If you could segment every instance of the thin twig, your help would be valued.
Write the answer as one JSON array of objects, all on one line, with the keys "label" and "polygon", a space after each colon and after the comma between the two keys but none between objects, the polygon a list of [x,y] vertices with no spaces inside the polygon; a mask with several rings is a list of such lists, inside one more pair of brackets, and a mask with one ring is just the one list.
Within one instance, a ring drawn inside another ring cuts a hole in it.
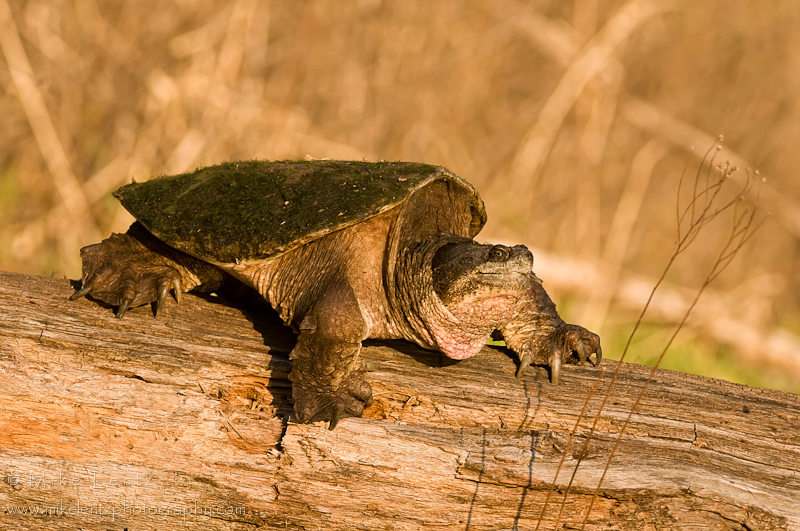
[{"label": "thin twig", "polygon": [[[737,211],[743,203],[742,199],[752,186],[752,175],[748,168],[746,182],[741,193],[736,198],[714,211],[712,207],[723,182],[737,168],[729,165],[725,165],[719,168],[720,174],[719,185],[713,184],[698,192],[696,187],[688,209],[692,208],[691,222],[687,231],[683,238],[679,238],[675,251],[657,284],[652,290],[647,306],[678,254],[685,250],[703,228],[720,213],[733,207],[733,214],[731,231],[709,272],[670,338],[665,345],[629,412],[612,448],[600,479],[591,499],[582,523],[582,529],[586,525],[594,502],[598,495],[611,463],[629,423],[655,373],[678,334],[684,326],[705,290],[727,267],[735,256],[760,227],[764,219],[754,225],[755,207],[749,210],[744,206],[745,210],[741,215],[737,215]],[[646,311],[646,306],[641,313],[634,330],[630,335],[621,359],[600,409],[598,413],[599,417],[610,394],[617,372]],[[699,196],[716,187],[702,210],[695,211],[693,205],[697,203]],[[713,156],[708,162],[713,163]]]},{"label": "thin twig", "polygon": [[[751,190],[753,174],[747,169],[747,179],[740,193],[732,200],[717,208],[713,207],[725,181],[738,168],[729,164],[717,165],[717,180],[711,180],[711,174],[717,152],[722,148],[716,143],[706,153],[695,174],[692,186],[692,196],[687,205],[681,206],[681,192],[686,172],[686,166],[680,175],[676,200],[677,236],[674,251],[653,288],[628,338],[584,445],[584,451],[595,431],[598,420],[604,410],[633,339],[640,327],[654,297],[679,255],[688,249],[705,226],[722,213],[733,208],[732,228],[729,235],[708,275],[657,360],[649,376],[634,403],[618,435],[583,520],[585,526],[611,462],[629,422],[652,378],[678,333],[683,328],[700,297],[713,280],[729,265],[735,255],[752,236],[763,221],[753,226],[755,208],[750,210],[742,206],[742,198]],[[579,457],[563,499],[556,523],[557,528],[573,480],[582,461]],[[567,451],[565,451],[546,499],[539,519],[541,523]],[[578,418],[573,434],[585,414],[587,404],[594,393],[593,389]],[[739,213],[739,208],[745,208],[744,212]],[[723,140],[720,134],[719,143]]]},{"label": "thin twig", "polygon": [[[545,511],[555,487],[557,479],[573,441],[581,420],[584,416],[585,412],[592,397],[593,397],[601,382],[606,369],[603,369],[601,373],[597,379],[593,388],[590,392],[581,411],[577,417],[575,425],[571,431],[569,440],[562,454],[561,459],[558,465],[555,476],[550,486],[544,503],[542,507],[542,511],[539,516],[535,530],[538,531],[540,525],[543,520]],[[570,487],[575,476],[574,470],[564,497],[565,502]],[[557,521],[559,521],[565,504],[562,502]],[[599,417],[595,416],[595,423]],[[580,464],[580,456],[577,463]],[[584,444],[583,451],[586,447],[586,444]],[[581,455],[584,455],[582,450]],[[575,469],[577,471],[577,464]]]}]

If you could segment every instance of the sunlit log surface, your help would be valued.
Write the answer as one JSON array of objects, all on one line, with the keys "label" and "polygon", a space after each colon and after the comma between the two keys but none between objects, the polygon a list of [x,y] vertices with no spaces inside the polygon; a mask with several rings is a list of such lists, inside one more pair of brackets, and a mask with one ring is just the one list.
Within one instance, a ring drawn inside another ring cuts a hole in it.
[{"label": "sunlit log surface", "polygon": [[[149,306],[131,310],[122,321],[92,301],[67,302],[72,290],[69,281],[0,272],[0,529],[206,529],[210,530],[291,529],[579,529],[585,519],[585,529],[800,529],[800,396],[669,371],[657,370],[628,426],[596,496],[595,491],[621,427],[651,370],[638,365],[624,365],[588,445],[584,445],[617,362],[606,360],[601,368],[565,366],[560,386],[549,385],[545,370],[532,368],[522,380],[514,379],[515,359],[491,347],[474,358],[456,364],[404,342],[372,342],[362,351],[376,400],[362,419],[343,419],[332,433],[321,424],[300,426],[291,420],[288,353],[295,339],[263,305],[236,306],[218,297],[187,297],[155,320]],[[570,445],[570,434],[603,368],[603,376]],[[566,453],[554,490],[550,490],[559,464]]]}]

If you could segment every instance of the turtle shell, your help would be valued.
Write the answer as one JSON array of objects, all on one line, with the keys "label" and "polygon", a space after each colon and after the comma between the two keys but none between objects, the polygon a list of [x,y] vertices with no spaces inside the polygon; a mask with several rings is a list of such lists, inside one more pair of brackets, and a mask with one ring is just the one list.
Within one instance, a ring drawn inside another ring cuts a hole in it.
[{"label": "turtle shell", "polygon": [[469,183],[442,167],[410,162],[312,161],[291,161],[275,162],[251,160],[225,163],[174,176],[161,177],[142,183],[133,183],[122,187],[113,194],[132,215],[157,237],[171,246],[203,260],[220,263],[269,259],[332,232],[352,225],[399,205],[415,192],[434,182],[444,181],[461,189],[471,200],[472,219],[467,232],[474,237],[486,222],[484,206],[477,192]]}]

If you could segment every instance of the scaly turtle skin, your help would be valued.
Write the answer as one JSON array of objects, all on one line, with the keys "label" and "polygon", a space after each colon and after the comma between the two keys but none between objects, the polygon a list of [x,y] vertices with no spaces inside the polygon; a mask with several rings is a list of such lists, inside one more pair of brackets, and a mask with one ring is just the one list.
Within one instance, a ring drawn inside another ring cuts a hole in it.
[{"label": "scaly turtle skin", "polygon": [[527,247],[478,244],[473,239],[487,220],[482,200],[470,184],[444,168],[414,163],[335,161],[240,161],[213,166],[188,173],[124,186],[114,194],[137,219],[128,232],[80,249],[83,262],[82,286],[71,298],[86,296],[117,306],[117,317],[122,317],[128,308],[155,302],[157,315],[171,291],[179,302],[181,293],[195,289],[212,291],[220,287],[228,274],[257,290],[299,335],[291,356],[295,416],[300,422],[329,421],[331,430],[344,416],[360,416],[373,399],[359,360],[361,342],[366,338],[405,339],[459,360],[476,354],[491,335],[501,336],[520,359],[519,378],[530,364],[550,366],[551,381],[557,384],[562,363],[575,359],[582,364],[594,352],[596,366],[602,359],[599,336],[578,326],[564,323],[532,270],[533,258]]}]

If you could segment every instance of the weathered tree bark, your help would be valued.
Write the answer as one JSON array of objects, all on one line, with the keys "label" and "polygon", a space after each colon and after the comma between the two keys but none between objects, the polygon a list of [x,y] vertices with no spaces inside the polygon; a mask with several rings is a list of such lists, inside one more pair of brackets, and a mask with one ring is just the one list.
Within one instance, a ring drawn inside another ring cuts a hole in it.
[{"label": "weathered tree bark", "polygon": [[[613,371],[605,372],[568,449],[570,434],[601,372],[601,368],[565,366],[560,386],[549,385],[545,371],[532,368],[522,380],[514,379],[515,361],[500,350],[488,348],[475,358],[454,364],[405,342],[370,343],[363,351],[376,400],[362,419],[343,419],[332,433],[322,425],[298,425],[291,421],[288,353],[295,339],[270,313],[260,306],[236,307],[216,298],[187,297],[155,320],[148,306],[130,311],[122,321],[91,301],[68,302],[70,282],[0,272],[0,529],[187,529],[232,530],[257,529],[537,529],[578,529],[586,517],[586,529],[800,529],[800,400],[799,396],[662,370],[656,372],[626,430],[597,495],[593,497],[616,438],[651,369],[631,364],[624,365],[588,445],[584,445]],[[549,491],[561,459],[566,454],[554,491]],[[580,464],[567,494],[567,486],[579,459]],[[602,367],[613,370],[616,362],[606,360]]]}]

